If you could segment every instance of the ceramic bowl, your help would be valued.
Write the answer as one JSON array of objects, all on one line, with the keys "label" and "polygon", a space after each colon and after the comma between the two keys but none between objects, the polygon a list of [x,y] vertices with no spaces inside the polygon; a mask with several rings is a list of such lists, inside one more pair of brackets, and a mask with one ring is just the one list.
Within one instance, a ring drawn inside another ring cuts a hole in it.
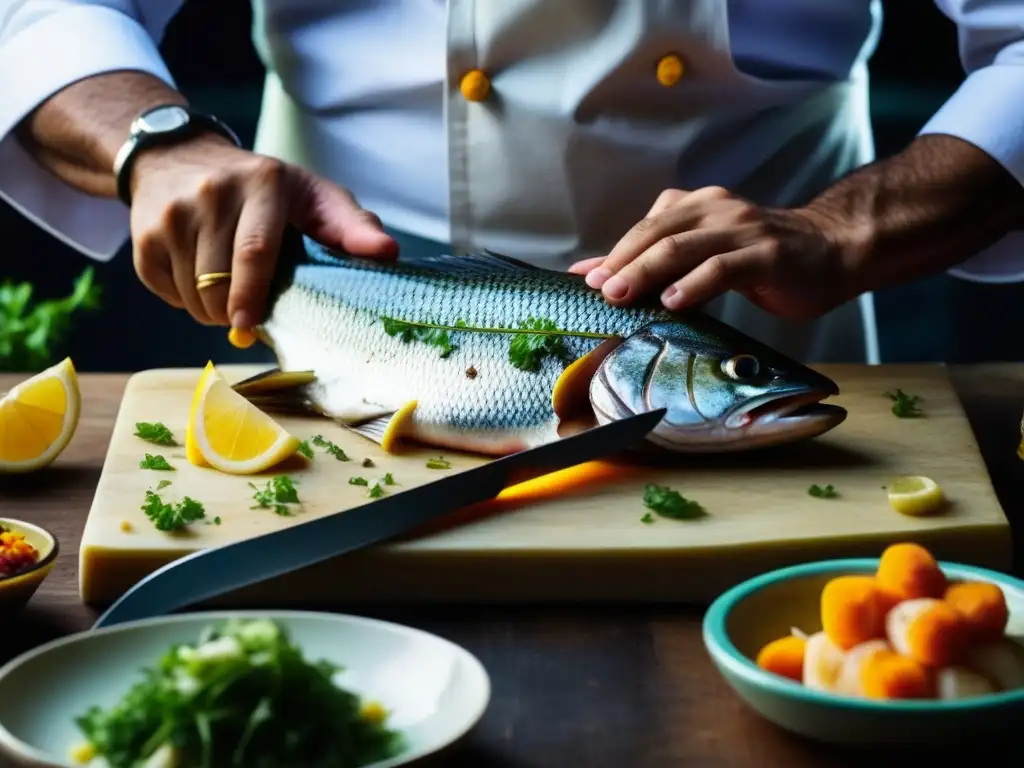
[{"label": "ceramic bowl", "polygon": [[136,621],[64,637],[29,651],[0,668],[0,756],[5,755],[21,766],[68,766],[68,753],[84,739],[74,720],[94,704],[106,708],[116,704],[135,681],[174,643],[194,643],[205,627],[230,617],[270,619],[285,627],[308,660],[326,659],[344,668],[339,684],[384,706],[390,712],[389,725],[405,737],[406,747],[400,754],[364,768],[391,768],[420,759],[449,746],[469,732],[486,710],[491,694],[490,679],[479,660],[462,647],[428,632],[389,622],[355,616],[305,611],[223,611],[186,613]]},{"label": "ceramic bowl", "polygon": [[[848,746],[921,745],[937,746],[1008,735],[1024,724],[1024,689],[959,700],[873,700],[817,692],[789,679],[764,671],[755,664],[757,652],[768,642],[791,633],[794,627],[811,634],[821,629],[819,608],[822,589],[831,578],[845,574],[874,574],[878,559],[848,559],[818,562],[776,570],[737,585],[717,598],[706,612],[703,623],[704,643],[716,667],[739,697],[764,718],[792,732],[814,740]],[[987,581],[998,585],[1003,591],[1011,612],[1007,634],[1024,640],[1024,581],[987,569],[945,562],[939,562],[949,581]]]},{"label": "ceramic bowl", "polygon": [[19,520],[0,518],[0,526],[14,532],[25,536],[27,542],[39,552],[39,558],[36,564],[29,570],[8,578],[0,578],[0,609],[9,610],[22,607],[28,602],[53,568],[59,551],[59,544],[55,535],[39,526]]}]

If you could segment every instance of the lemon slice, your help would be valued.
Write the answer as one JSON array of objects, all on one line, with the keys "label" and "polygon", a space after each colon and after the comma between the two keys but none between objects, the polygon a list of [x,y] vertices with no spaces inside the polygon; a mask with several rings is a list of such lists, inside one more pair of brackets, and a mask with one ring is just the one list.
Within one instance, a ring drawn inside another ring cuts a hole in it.
[{"label": "lemon slice", "polygon": [[888,486],[888,496],[889,502],[893,509],[903,514],[914,516],[927,515],[939,509],[945,502],[943,491],[935,481],[927,477],[921,476],[905,476],[894,478]]},{"label": "lemon slice", "polygon": [[191,463],[201,466],[208,465],[226,473],[237,474],[252,474],[264,471],[296,453],[301,443],[269,416],[232,389],[210,361],[204,370],[194,394],[186,436],[186,456]]},{"label": "lemon slice", "polygon": [[40,469],[52,463],[69,444],[75,433],[80,418],[81,400],[76,371],[69,357],[59,363],[25,380],[0,399],[0,473],[26,473]]}]

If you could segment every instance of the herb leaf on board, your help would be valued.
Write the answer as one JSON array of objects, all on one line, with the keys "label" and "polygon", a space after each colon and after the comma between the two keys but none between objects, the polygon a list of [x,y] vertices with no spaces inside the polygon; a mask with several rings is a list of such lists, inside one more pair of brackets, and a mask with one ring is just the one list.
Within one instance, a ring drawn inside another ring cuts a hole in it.
[{"label": "herb leaf on board", "polygon": [[205,510],[201,503],[187,496],[175,504],[165,503],[158,493],[148,489],[145,494],[145,500],[141,508],[157,529],[163,531],[174,531],[185,527],[189,524],[205,518]]},{"label": "herb leaf on board", "polygon": [[660,516],[676,519],[694,519],[702,517],[707,514],[699,503],[685,498],[678,492],[668,487],[648,483],[645,487],[643,501],[646,506]]},{"label": "herb leaf on board", "polygon": [[922,397],[905,393],[900,388],[892,392],[886,392],[886,396],[890,398],[893,402],[891,412],[899,418],[913,418],[925,416],[923,412],[918,404],[924,399]]},{"label": "herb leaf on board", "polygon": [[813,497],[820,498],[836,498],[839,494],[832,484],[821,486],[813,483],[808,489],[808,494]]},{"label": "herb leaf on board", "polygon": [[146,452],[145,458],[140,461],[140,468],[163,471],[176,471],[174,467],[168,463],[165,457],[161,455],[152,455]]},{"label": "herb leaf on board", "polygon": [[174,436],[170,429],[160,422],[136,422],[134,436],[138,437],[148,442],[161,445],[172,446],[176,445]]}]

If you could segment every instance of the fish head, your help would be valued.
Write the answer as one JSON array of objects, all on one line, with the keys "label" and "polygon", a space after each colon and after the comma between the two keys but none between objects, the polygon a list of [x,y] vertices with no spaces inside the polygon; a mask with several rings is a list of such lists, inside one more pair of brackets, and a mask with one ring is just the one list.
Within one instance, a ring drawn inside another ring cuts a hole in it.
[{"label": "fish head", "polygon": [[665,449],[682,452],[735,451],[770,446],[818,436],[840,424],[847,416],[844,408],[820,402],[839,393],[838,385],[828,377],[712,319],[703,317],[700,323],[661,321],[650,324],[622,340],[606,355],[590,381],[590,401],[599,424],[652,410],[666,408],[666,415],[647,440]]}]

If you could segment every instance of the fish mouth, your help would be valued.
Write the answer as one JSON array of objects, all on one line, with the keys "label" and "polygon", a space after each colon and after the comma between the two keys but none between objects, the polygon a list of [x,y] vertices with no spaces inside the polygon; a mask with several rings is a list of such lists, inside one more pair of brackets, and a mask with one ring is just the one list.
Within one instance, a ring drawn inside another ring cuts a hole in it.
[{"label": "fish mouth", "polygon": [[845,420],[848,414],[844,407],[821,402],[836,393],[832,391],[803,390],[798,392],[774,393],[745,404],[731,413],[724,421],[725,430],[735,435],[737,440],[752,448],[771,446],[813,438],[833,429]]},{"label": "fish mouth", "polygon": [[820,402],[834,393],[830,392],[800,390],[799,392],[775,393],[756,399],[737,408],[725,419],[725,425],[730,428],[739,429],[753,425],[766,425],[776,421],[784,421],[798,419],[816,419],[839,416],[845,418],[846,410],[841,407]]},{"label": "fish mouth", "polygon": [[[666,421],[659,424],[648,436],[649,442],[675,452],[692,452],[707,453],[744,451],[796,442],[816,437],[834,428],[844,421],[848,415],[845,408],[820,402],[836,393],[830,390],[809,390],[802,388],[797,391],[776,392],[756,398],[741,405],[724,418],[708,422],[699,428],[683,428]],[[594,403],[594,411],[599,424],[633,415],[623,402],[613,395]]]}]

